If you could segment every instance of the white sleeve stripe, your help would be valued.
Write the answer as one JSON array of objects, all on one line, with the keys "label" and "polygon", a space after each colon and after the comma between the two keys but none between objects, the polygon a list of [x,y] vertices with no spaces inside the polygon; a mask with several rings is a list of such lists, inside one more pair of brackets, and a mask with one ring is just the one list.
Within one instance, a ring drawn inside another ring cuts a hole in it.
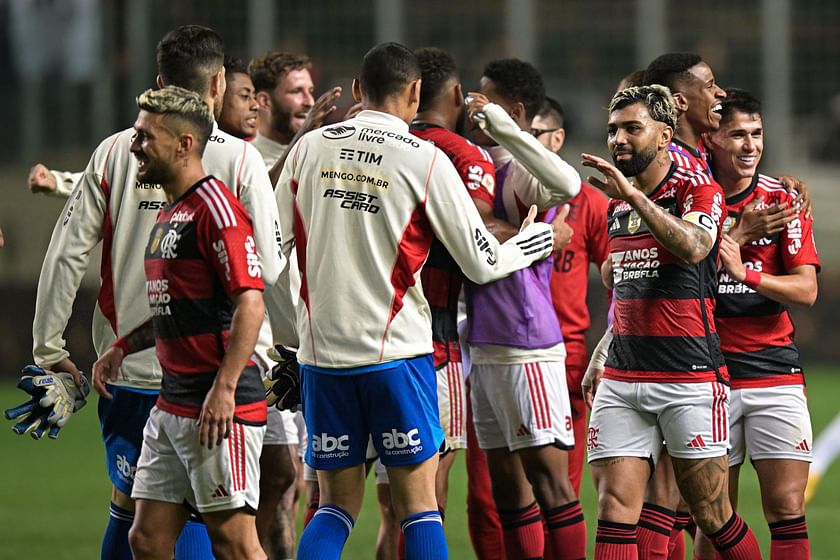
[{"label": "white sleeve stripe", "polygon": [[197,192],[204,201],[206,205],[209,209],[215,221],[218,228],[223,230],[224,226],[217,212],[213,203],[203,189],[203,185],[198,188]]},{"label": "white sleeve stripe", "polygon": [[219,196],[208,183],[204,183],[200,188],[204,191],[213,202],[213,206],[218,213],[223,223],[223,227],[227,227],[231,226],[230,219],[220,201]]},{"label": "white sleeve stripe", "polygon": [[224,208],[227,212],[230,218],[230,220],[233,226],[237,226],[237,221],[233,210],[229,202],[225,196],[223,192],[221,192],[221,188],[217,182],[211,178],[210,183],[215,190],[222,202]]}]

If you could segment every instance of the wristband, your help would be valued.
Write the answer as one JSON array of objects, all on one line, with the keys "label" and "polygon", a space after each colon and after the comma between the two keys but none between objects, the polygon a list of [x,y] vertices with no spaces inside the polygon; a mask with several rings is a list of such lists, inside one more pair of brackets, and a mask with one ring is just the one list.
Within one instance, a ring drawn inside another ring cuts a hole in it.
[{"label": "wristband", "polygon": [[120,337],[113,343],[113,347],[121,349],[125,355],[131,354],[131,351],[125,337]]},{"label": "wristband", "polygon": [[760,285],[761,281],[761,273],[747,267],[744,282],[742,283],[754,290]]}]

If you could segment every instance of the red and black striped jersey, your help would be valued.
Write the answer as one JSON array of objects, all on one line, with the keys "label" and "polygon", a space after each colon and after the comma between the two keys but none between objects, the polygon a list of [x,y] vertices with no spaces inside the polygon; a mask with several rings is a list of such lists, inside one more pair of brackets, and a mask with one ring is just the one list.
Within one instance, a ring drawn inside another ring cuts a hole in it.
[{"label": "red and black striped jersey", "polygon": [[[730,277],[723,268],[720,273],[715,317],[722,348],[731,378],[732,388],[769,387],[804,383],[798,348],[794,342],[794,327],[786,305],[768,298]],[[773,275],[784,275],[796,267],[810,264],[820,271],[820,262],[813,239],[812,219],[800,214],[781,232],[740,247],[742,260],[747,268]],[[792,205],[796,193],[788,193],[778,180],[756,173],[749,188],[725,200],[728,214],[724,227],[725,232],[736,224],[745,205],[760,197],[765,199],[755,207],[759,210],[780,203]]]},{"label": "red and black striped jersey", "polygon": [[[146,288],[151,310],[156,343],[156,354],[164,372],[158,407],[176,415],[197,418],[204,400],[213,383],[228,344],[233,310],[232,294],[242,290],[264,288],[259,260],[256,251],[251,220],[241,204],[218,179],[208,176],[197,183],[173,204],[168,204],[160,210],[145,253]],[[235,416],[243,423],[264,423],[267,416],[263,385],[258,368],[250,361],[237,383]]]},{"label": "red and black striped jersey", "polygon": [[566,360],[567,372],[572,365],[584,369],[589,360],[585,342],[585,333],[591,324],[589,310],[586,303],[590,262],[600,267],[608,254],[607,216],[609,199],[596,189],[584,183],[579,193],[567,203],[570,207],[566,222],[574,231],[569,245],[554,255],[553,270],[550,283],[553,305],[560,323],[567,354]]},{"label": "red and black striped jersey", "polygon": [[609,212],[609,251],[613,266],[614,296],[613,338],[605,367],[605,377],[623,381],[646,382],[693,382],[724,381],[728,378],[714,323],[716,265],[723,222],[724,198],[722,188],[707,175],[682,168],[673,163],[667,175],[649,196],[652,201],[673,215],[696,224],[712,236],[714,244],[706,258],[696,265],[688,264],[667,250],[652,234],[637,212],[624,200],[611,200]]},{"label": "red and black striped jersey", "polygon": [[[429,254],[421,273],[421,282],[432,313],[432,332],[435,368],[440,368],[451,362],[461,362],[459,338],[457,330],[457,308],[459,295],[463,281],[463,275],[452,257],[440,241],[436,238],[432,243]],[[442,127],[425,123],[413,123],[410,128],[413,134],[432,143],[447,155],[458,172],[472,200],[482,200],[492,207],[495,185],[495,170],[493,161],[486,151],[459,135]]]},{"label": "red and black striped jersey", "polygon": [[713,176],[708,160],[708,154],[701,140],[697,148],[693,148],[681,141],[674,138],[669,146],[669,155],[672,161],[676,163],[678,167],[706,174],[711,177]]}]

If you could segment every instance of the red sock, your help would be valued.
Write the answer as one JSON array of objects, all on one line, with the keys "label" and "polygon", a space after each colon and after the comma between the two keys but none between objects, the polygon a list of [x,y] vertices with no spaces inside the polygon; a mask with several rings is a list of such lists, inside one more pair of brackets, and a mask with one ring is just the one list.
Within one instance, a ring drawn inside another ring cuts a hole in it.
[{"label": "red sock", "polygon": [[[467,406],[467,434],[468,446],[466,452],[466,462],[468,477],[467,506],[468,520],[468,527],[472,544],[478,560],[506,560],[504,541],[501,525],[492,494],[491,482],[484,452],[479,448],[472,419],[472,413],[471,406]],[[467,391],[469,394],[469,382],[467,382]]]},{"label": "red sock", "polygon": [[520,560],[533,559],[542,559],[544,555],[544,536],[542,518],[539,508],[535,502],[530,505],[517,510],[505,511],[498,511],[504,536],[504,544],[508,558]]},{"label": "red sock", "polygon": [[685,560],[686,545],[685,536],[683,532],[686,527],[691,520],[690,513],[683,511],[676,511],[674,524],[669,541],[669,560]]},{"label": "red sock", "polygon": [[771,535],[771,548],[770,556],[771,560],[798,560],[810,558],[810,548],[805,515],[798,518],[768,524]]},{"label": "red sock", "polygon": [[637,544],[640,558],[655,560],[667,560],[669,543],[675,520],[675,512],[666,508],[647,502],[643,505],[637,528]]},{"label": "red sock", "polygon": [[572,389],[573,385],[569,384],[570,391],[569,395],[570,401],[573,431],[576,444],[568,452],[568,476],[577,496],[579,497],[585,459],[586,447],[584,443],[587,437],[587,408],[583,397],[580,391],[580,381],[586,368],[585,364],[582,371],[577,372],[571,371],[567,363],[567,383],[571,377],[577,378],[576,391]]},{"label": "red sock", "polygon": [[611,522],[599,519],[597,529],[595,543],[595,560],[639,560],[636,539],[636,525]]},{"label": "red sock", "polygon": [[732,516],[718,532],[708,536],[723,560],[761,560],[761,553],[756,538],[750,529],[734,511]]},{"label": "red sock", "polygon": [[545,556],[553,560],[578,560],[586,558],[586,528],[582,509],[578,500],[543,512],[544,524],[547,530],[545,549]]},{"label": "red sock", "polygon": [[304,519],[303,526],[306,527],[313,517],[317,511],[319,506],[320,496],[319,490],[315,489],[312,493],[309,501],[307,505],[306,513]]}]

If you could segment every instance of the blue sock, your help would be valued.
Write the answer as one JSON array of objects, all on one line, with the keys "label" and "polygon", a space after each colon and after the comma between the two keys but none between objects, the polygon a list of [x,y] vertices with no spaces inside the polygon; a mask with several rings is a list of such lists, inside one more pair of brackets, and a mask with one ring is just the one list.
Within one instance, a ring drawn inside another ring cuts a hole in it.
[{"label": "blue sock", "polygon": [[103,539],[101,550],[101,560],[132,560],[132,555],[129,544],[128,538],[128,534],[134,519],[134,512],[123,509],[111,502],[109,521]]},{"label": "blue sock", "polygon": [[333,505],[324,505],[319,508],[303,532],[298,548],[297,560],[339,560],[345,543],[353,527],[354,523],[352,516],[343,509]]},{"label": "blue sock", "polygon": [[207,529],[205,524],[198,521],[188,520],[182,530],[176,543],[175,552],[175,560],[213,560],[213,556],[211,543]]},{"label": "blue sock", "polygon": [[404,536],[406,555],[406,560],[446,560],[448,556],[448,551],[443,529],[440,511],[434,510],[410,515],[401,521],[401,526]]}]

